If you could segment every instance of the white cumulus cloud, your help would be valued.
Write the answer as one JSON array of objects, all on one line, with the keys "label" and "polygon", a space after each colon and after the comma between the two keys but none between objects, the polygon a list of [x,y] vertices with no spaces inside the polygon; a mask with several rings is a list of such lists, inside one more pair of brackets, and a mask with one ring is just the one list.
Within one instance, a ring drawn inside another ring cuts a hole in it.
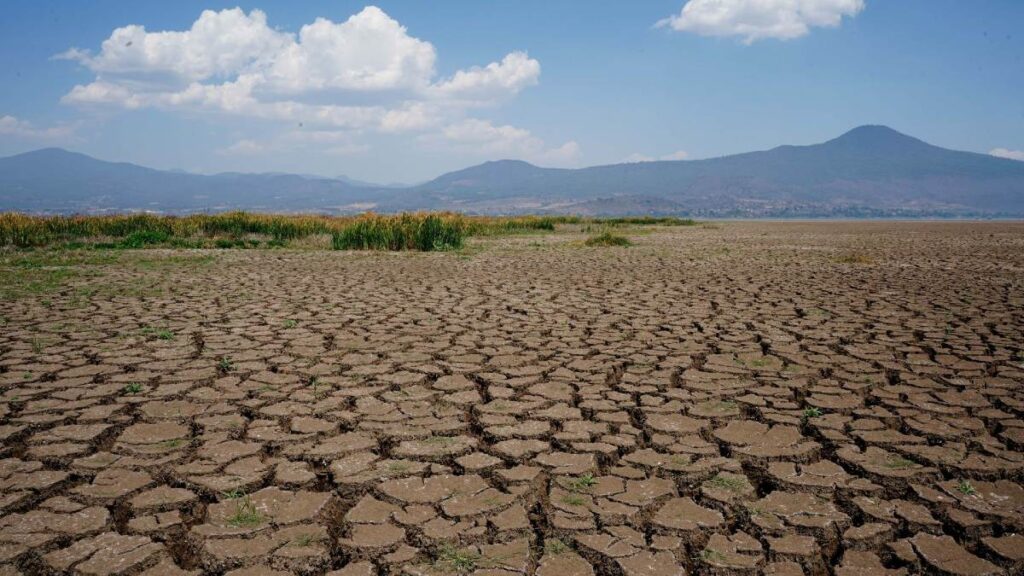
[{"label": "white cumulus cloud", "polygon": [[317,18],[313,23],[301,27],[297,41],[290,41],[275,55],[266,75],[271,87],[294,92],[328,89],[370,90],[423,89],[428,86],[434,74],[436,51],[430,43],[408,35],[406,29],[376,6],[369,6],[342,23],[336,23],[324,18]]},{"label": "white cumulus cloud", "polygon": [[73,48],[56,57],[78,61],[95,72],[119,75],[143,74],[170,75],[185,81],[203,80],[216,76],[230,76],[246,69],[269,63],[288,46],[294,43],[289,35],[276,31],[267,26],[265,13],[255,9],[247,15],[239,8],[218,11],[204,10],[188,31],[169,31],[149,32],[141,25],[130,25],[115,29],[109,38],[102,43],[100,53],[94,56],[87,51]]},{"label": "white cumulus cloud", "polygon": [[247,13],[238,8],[218,11],[205,10],[187,31],[148,31],[140,24],[116,28],[95,53],[75,47],[55,57],[75,61],[95,73],[94,81],[73,87],[61,100],[67,104],[200,111],[287,122],[326,129],[374,130],[388,133],[436,130],[465,120],[465,110],[499,102],[538,82],[541,64],[521,51],[512,51],[498,62],[457,71],[449,78],[438,79],[435,69],[437,53],[432,43],[412,36],[405,27],[376,6],[368,6],[341,23],[321,18],[301,27],[297,35],[270,27],[265,14],[257,9]]},{"label": "white cumulus cloud", "polygon": [[865,0],[689,0],[683,7],[680,13],[659,21],[657,26],[666,26],[678,31],[691,32],[705,36],[739,36],[747,43],[769,38],[787,40],[807,35],[812,27],[838,27],[844,17],[854,17],[865,8]]},{"label": "white cumulus cloud", "polygon": [[516,94],[524,88],[536,84],[540,73],[540,62],[530,58],[525,52],[514,52],[505,56],[501,62],[491,63],[484,67],[476,67],[456,72],[452,78],[439,83],[433,87],[433,92],[440,96],[461,99],[486,99],[498,96]]},{"label": "white cumulus cloud", "polygon": [[989,154],[993,156],[1020,161],[1024,161],[1024,151],[1018,150],[1014,150],[1003,148],[996,148],[989,151]]}]

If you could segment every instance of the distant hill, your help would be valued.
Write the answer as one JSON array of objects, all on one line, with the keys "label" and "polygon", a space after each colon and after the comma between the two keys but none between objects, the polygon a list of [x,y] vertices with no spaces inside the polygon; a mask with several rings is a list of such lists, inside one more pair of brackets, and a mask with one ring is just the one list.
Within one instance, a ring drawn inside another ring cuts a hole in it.
[{"label": "distant hill", "polygon": [[[620,198],[613,212],[674,212],[679,205],[684,213],[732,216],[951,215],[1024,215],[1024,162],[936,147],[883,126],[862,126],[826,143],[807,146],[781,146],[774,149],[703,160],[662,161],[599,166],[574,170],[540,168],[520,161],[491,162],[444,175],[415,189],[426,204],[455,205],[472,210],[475,205],[495,206],[501,200],[510,207],[533,204],[539,199],[571,211],[573,205],[593,207],[596,199]],[[647,211],[642,207],[655,205],[652,199],[664,200],[666,207]]]},{"label": "distant hill", "polygon": [[517,160],[494,161],[448,173],[421,185],[402,188],[378,187],[360,182],[282,174],[222,174],[209,176],[154,170],[130,164],[106,162],[58,149],[47,149],[0,159],[0,210],[75,212],[145,209],[172,212],[231,209],[346,212],[366,210],[452,209],[478,213],[575,213],[592,215],[665,214],[728,217],[923,217],[1024,217],[1024,162],[937,147],[883,126],[862,126],[819,145],[778,147],[770,150],[702,160],[665,161],[608,165],[579,169],[542,168]]},{"label": "distant hill", "polygon": [[40,212],[76,212],[89,213],[130,210],[150,210],[168,212],[214,211],[235,209],[287,211],[316,210],[343,210],[344,205],[357,195],[357,188],[338,180],[285,174],[259,174],[225,173],[213,175],[200,175],[174,171],[160,171],[131,164],[100,161],[86,155],[55,148],[48,148],[0,159],[0,209]]}]

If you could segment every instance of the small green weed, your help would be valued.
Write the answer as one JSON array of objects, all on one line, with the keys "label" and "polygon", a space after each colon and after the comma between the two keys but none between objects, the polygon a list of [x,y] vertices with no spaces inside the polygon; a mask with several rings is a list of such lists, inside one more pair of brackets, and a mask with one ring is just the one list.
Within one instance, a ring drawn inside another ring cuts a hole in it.
[{"label": "small green weed", "polygon": [[750,485],[744,478],[729,476],[719,474],[714,477],[704,482],[704,486],[726,490],[734,492],[738,492]]},{"label": "small green weed", "polygon": [[587,490],[598,483],[597,479],[589,472],[568,481],[568,488],[574,492],[582,492]]},{"label": "small green weed", "polygon": [[481,556],[477,553],[466,550],[460,550],[451,545],[443,545],[440,550],[437,561],[439,563],[447,564],[452,569],[459,573],[468,573],[474,571],[478,566],[481,560]]},{"label": "small green weed", "polygon": [[805,423],[812,418],[816,418],[822,416],[823,412],[819,408],[815,407],[809,407],[804,409],[801,416],[801,420]]},{"label": "small green weed", "polygon": [[563,553],[568,550],[568,546],[565,543],[558,539],[550,539],[545,541],[545,552],[554,555],[558,555]]},{"label": "small green weed", "polygon": [[977,491],[969,481],[965,480],[961,480],[956,487],[956,490],[962,494],[967,495],[973,495],[977,494]]},{"label": "small green weed", "polygon": [[223,373],[227,373],[231,372],[235,369],[233,364],[230,358],[225,356],[221,358],[218,362],[217,367],[219,371]]},{"label": "small green weed", "polygon": [[723,563],[726,559],[725,555],[718,551],[710,548],[705,548],[701,553],[701,559],[706,562],[715,563]]},{"label": "small green weed", "polygon": [[238,527],[250,527],[257,526],[263,522],[265,518],[252,501],[250,496],[246,495],[237,500],[236,508],[234,514],[228,518],[228,522],[231,526]]},{"label": "small green weed", "polygon": [[147,326],[142,329],[142,335],[151,336],[161,340],[171,340],[175,338],[175,335],[172,331],[165,327],[159,327]]}]

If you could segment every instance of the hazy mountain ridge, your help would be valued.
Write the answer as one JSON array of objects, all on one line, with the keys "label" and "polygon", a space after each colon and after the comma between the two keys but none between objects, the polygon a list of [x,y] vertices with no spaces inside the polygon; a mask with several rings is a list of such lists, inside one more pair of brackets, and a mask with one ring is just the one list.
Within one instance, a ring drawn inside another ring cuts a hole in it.
[{"label": "hazy mountain ridge", "polygon": [[362,186],[347,180],[283,174],[238,174],[201,175],[155,170],[130,164],[106,162],[58,149],[46,149],[0,159],[0,210],[59,212],[90,212],[120,210],[150,210],[177,212],[230,209],[343,212],[362,211],[371,203],[377,210],[450,209],[481,213],[566,212],[585,214],[674,214],[707,216],[764,217],[920,216],[963,217],[1024,216],[1024,162],[937,147],[883,126],[862,126],[821,144],[805,146],[781,146],[768,150],[701,160],[662,161],[608,165],[577,169],[544,168],[516,160],[493,161],[442,175],[426,183],[405,188]]}]

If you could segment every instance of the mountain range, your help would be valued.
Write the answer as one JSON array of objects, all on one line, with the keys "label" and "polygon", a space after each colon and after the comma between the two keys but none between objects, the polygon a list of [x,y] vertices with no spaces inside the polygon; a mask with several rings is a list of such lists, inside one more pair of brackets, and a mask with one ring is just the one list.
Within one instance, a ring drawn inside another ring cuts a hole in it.
[{"label": "mountain range", "polygon": [[1024,217],[1024,162],[937,147],[884,126],[861,126],[825,143],[805,146],[781,146],[768,150],[701,160],[658,161],[597,166],[578,169],[543,168],[517,160],[493,161],[446,174],[416,186],[379,186],[342,177],[328,178],[302,175],[229,173],[205,175],[151,169],[131,164],[101,161],[82,154],[49,148],[0,159],[0,209],[45,213],[96,213],[144,210],[171,213],[232,210],[345,213],[373,210],[384,212],[429,209],[456,210],[469,213],[573,213],[587,215],[651,214],[721,217]]}]

